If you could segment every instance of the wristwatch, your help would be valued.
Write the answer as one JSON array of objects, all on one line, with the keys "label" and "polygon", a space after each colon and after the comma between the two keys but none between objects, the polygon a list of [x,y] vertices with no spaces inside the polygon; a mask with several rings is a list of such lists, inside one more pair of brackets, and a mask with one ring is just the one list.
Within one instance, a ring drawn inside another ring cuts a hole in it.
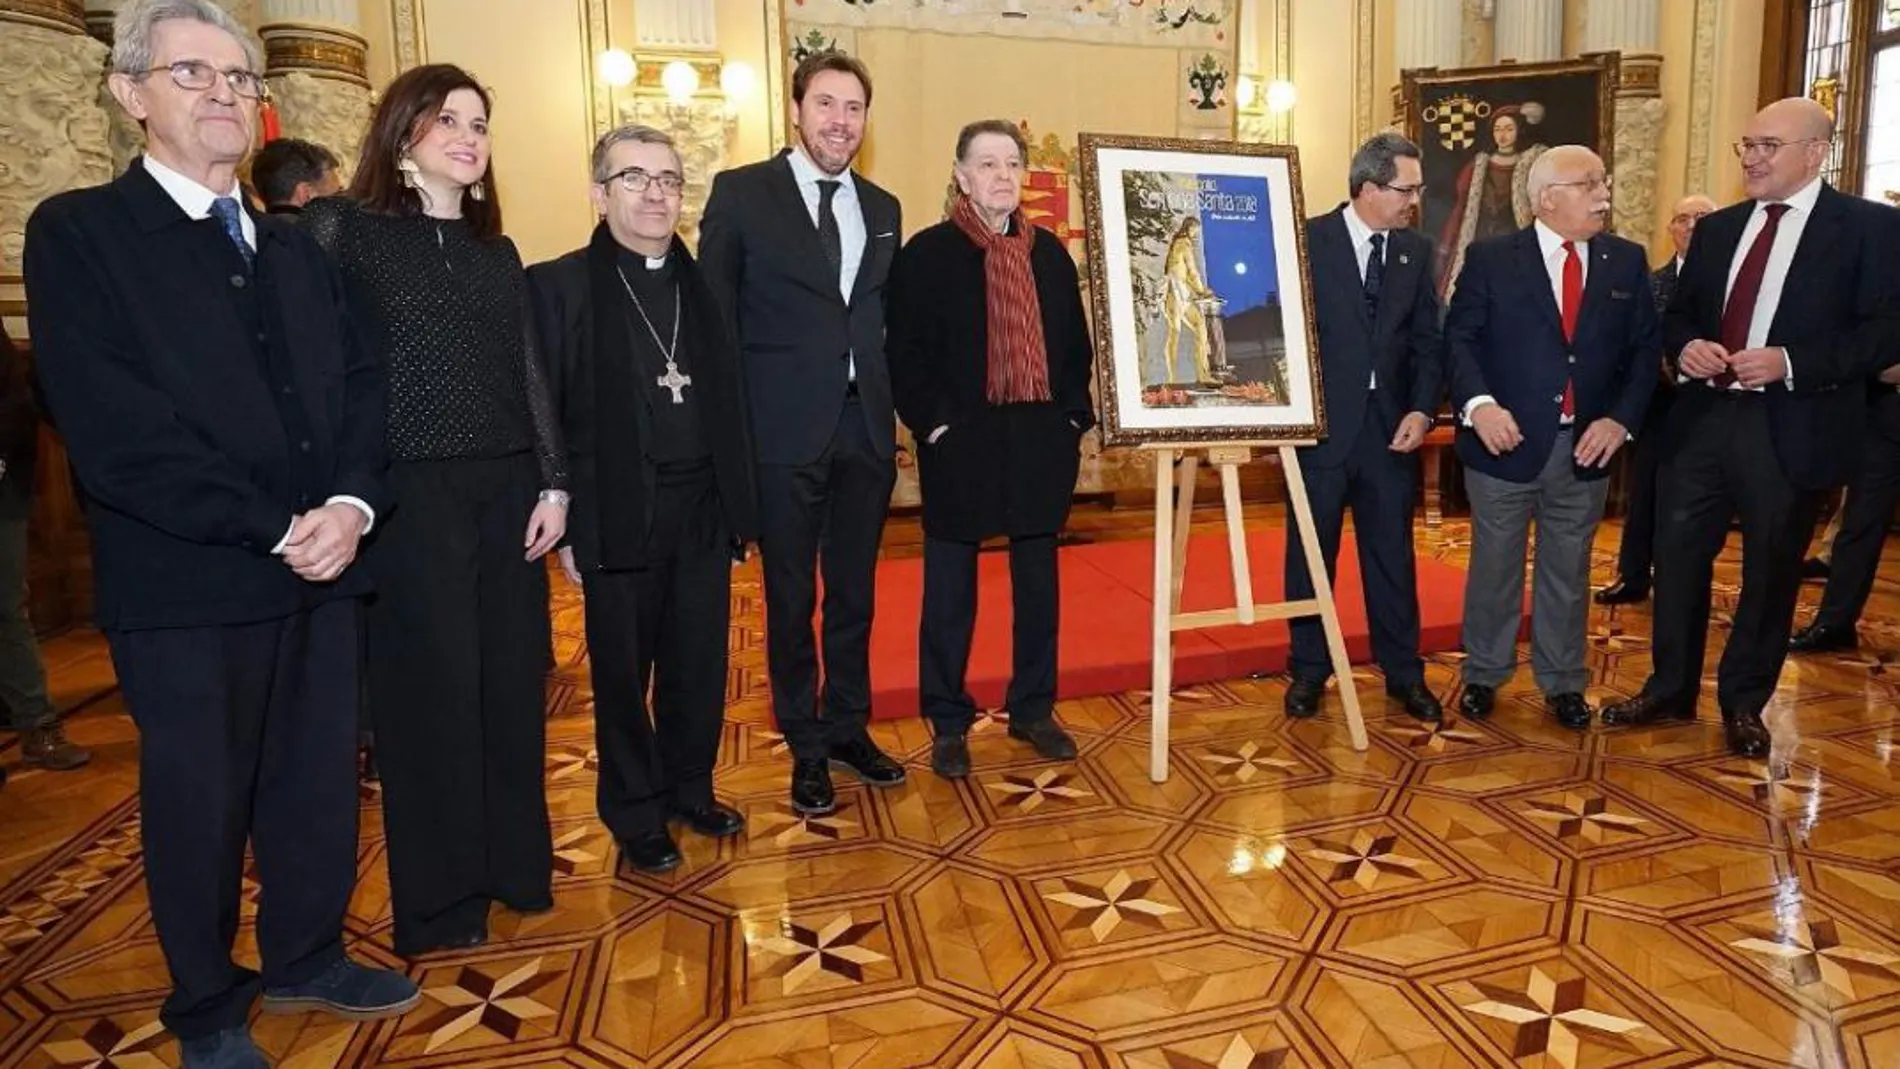
[{"label": "wristwatch", "polygon": [[556,489],[544,489],[538,493],[538,501],[553,504],[564,509],[568,507],[571,498],[568,491]]}]

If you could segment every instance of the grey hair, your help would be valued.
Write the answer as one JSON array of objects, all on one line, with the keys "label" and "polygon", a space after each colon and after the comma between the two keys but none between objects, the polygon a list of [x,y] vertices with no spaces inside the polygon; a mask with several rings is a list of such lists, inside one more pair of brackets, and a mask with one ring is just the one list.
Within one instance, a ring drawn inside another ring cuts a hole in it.
[{"label": "grey hair", "polygon": [[610,176],[607,172],[608,161],[611,150],[616,145],[627,142],[663,146],[671,151],[680,172],[684,178],[683,159],[673,138],[659,129],[642,124],[624,124],[606,132],[597,141],[592,152],[591,163],[592,180],[597,183],[606,181]]},{"label": "grey hair", "polygon": [[1600,164],[1601,160],[1589,147],[1578,145],[1559,145],[1547,149],[1533,161],[1526,179],[1526,192],[1534,212],[1541,210],[1541,196],[1556,180],[1556,171],[1565,161],[1585,154]]},{"label": "grey hair", "polygon": [[1387,131],[1375,135],[1364,142],[1356,151],[1351,162],[1349,174],[1349,196],[1357,197],[1366,182],[1370,182],[1380,186],[1391,184],[1397,177],[1396,159],[1403,158],[1422,159],[1422,154],[1418,146],[1408,138],[1394,131]]},{"label": "grey hair", "polygon": [[248,69],[261,75],[265,68],[264,50],[257,38],[228,12],[209,0],[126,0],[114,19],[111,68],[114,72],[135,76],[153,68],[153,31],[160,22],[177,19],[201,22],[222,30],[237,40],[244,50]]}]

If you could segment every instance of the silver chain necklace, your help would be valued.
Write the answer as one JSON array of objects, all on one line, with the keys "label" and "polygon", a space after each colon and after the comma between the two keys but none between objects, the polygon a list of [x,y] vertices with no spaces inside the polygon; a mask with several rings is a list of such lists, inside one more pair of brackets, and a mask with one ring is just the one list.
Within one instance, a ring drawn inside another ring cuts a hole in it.
[{"label": "silver chain necklace", "polygon": [[660,349],[665,362],[666,374],[656,378],[656,384],[671,391],[673,404],[684,404],[683,390],[692,384],[692,377],[680,373],[676,360],[676,356],[681,318],[681,297],[679,287],[675,285],[675,304],[671,345],[663,344],[642,304],[632,289],[621,266],[616,264],[616,272],[656,346]]}]

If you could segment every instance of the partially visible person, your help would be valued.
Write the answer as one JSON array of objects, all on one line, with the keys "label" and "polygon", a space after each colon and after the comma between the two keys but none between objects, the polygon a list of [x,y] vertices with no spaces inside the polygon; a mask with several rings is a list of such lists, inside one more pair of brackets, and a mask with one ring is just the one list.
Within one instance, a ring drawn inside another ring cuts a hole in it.
[{"label": "partially visible person", "polygon": [[[1649,597],[1657,513],[1657,474],[1661,458],[1660,442],[1676,386],[1674,369],[1666,356],[1659,364],[1659,380],[1643,423],[1628,454],[1628,486],[1626,515],[1620,541],[1617,579],[1594,595],[1598,604],[1610,605],[1642,602]],[[1717,209],[1708,196],[1693,193],[1677,201],[1668,227],[1675,253],[1669,261],[1652,273],[1651,279],[1656,308],[1659,315],[1668,308],[1697,221]]]},{"label": "partially visible person", "polygon": [[[261,989],[266,1012],[331,1011],[354,1020],[402,1014],[421,1000],[409,978],[351,962],[341,931],[357,870],[357,792],[353,765],[360,606],[369,578],[354,562],[361,537],[391,505],[384,477],[382,375],[351,333],[334,270],[303,230],[244,208],[235,171],[251,147],[263,85],[261,46],[211,0],[131,0],[117,11],[108,90],[145,131],[145,151],[113,182],[47,199],[27,222],[24,264],[35,364],[50,418],[65,441],[86,515],[97,581],[95,607],[126,705],[140,733],[139,782],[144,870],[150,910],[173,986],[159,1013],[190,1069],[253,1069],[269,1065],[250,1037],[247,1019]],[[256,932],[262,975],[233,961],[248,844],[261,886]]]},{"label": "partially visible person", "polygon": [[1785,662],[1801,580],[1801,561],[1824,493],[1846,481],[1858,462],[1867,409],[1866,381],[1900,355],[1900,273],[1893,268],[1893,251],[1900,246],[1900,212],[1832,189],[1821,176],[1835,135],[1831,114],[1811,99],[1787,97],[1757,111],[1736,146],[1748,200],[1707,216],[1699,224],[1665,320],[1665,347],[1675,354],[1681,387],[1665,433],[1659,493],[1667,505],[1658,529],[1651,675],[1635,698],[1605,709],[1605,725],[1646,726],[1694,720],[1704,677],[1714,563],[1738,515],[1742,533],[1742,587],[1717,671],[1717,698],[1729,751],[1744,757],[1766,756],[1773,740],[1762,719]]},{"label": "partially visible person", "polygon": [[572,518],[559,557],[569,579],[582,589],[599,763],[597,810],[631,865],[646,872],[665,872],[683,861],[667,824],[675,818],[699,834],[727,838],[744,830],[743,816],[713,796],[713,775],[724,721],[732,561],[758,533],[754,462],[736,345],[693,257],[677,235],[685,181],[682,159],[671,137],[651,127],[628,124],[603,134],[593,150],[591,200],[600,220],[587,247],[528,269],[529,289],[565,437],[574,490]]},{"label": "partially visible person", "polygon": [[330,150],[319,144],[295,138],[279,138],[268,143],[259,150],[251,163],[251,177],[258,194],[271,214],[296,216],[310,200],[334,195],[342,191],[337,158]]},{"label": "partially visible person", "polygon": [[388,374],[389,484],[401,507],[373,532],[364,561],[377,586],[366,617],[370,715],[383,791],[396,951],[407,956],[485,942],[491,903],[522,913],[551,909],[552,845],[544,783],[546,675],[552,663],[546,555],[564,534],[568,501],[565,450],[529,320],[524,270],[514,244],[505,235],[491,168],[488,94],[465,70],[444,63],[407,70],[386,88],[371,121],[348,196],[311,201],[302,220],[339,267],[354,322]]},{"label": "partially visible person", "polygon": [[1532,670],[1550,716],[1564,729],[1585,730],[1593,715],[1585,696],[1590,548],[1606,499],[1608,465],[1641,422],[1656,381],[1660,355],[1657,318],[1643,248],[1605,232],[1611,205],[1610,180],[1600,157],[1582,146],[1556,146],[1532,166],[1528,187],[1538,216],[1532,227],[1471,246],[1445,322],[1454,404],[1464,423],[1455,445],[1467,469],[1473,532],[1465,602],[1462,714],[1475,720],[1491,716],[1497,691],[1516,671],[1528,532],[1536,525],[1531,648]]},{"label": "partially visible person", "polygon": [[28,532],[37,459],[38,417],[26,366],[0,321],[0,700],[9,716],[9,728],[22,734],[21,754],[24,764],[61,772],[81,767],[90,760],[90,753],[67,740],[48,692],[45,670],[26,604]]},{"label": "partially visible person", "polygon": [[1059,607],[1057,534],[1066,521],[1079,465],[1079,439],[1095,423],[1090,395],[1092,351],[1074,260],[1054,235],[1030,225],[1021,208],[1028,147],[1016,125],[999,119],[966,124],[957,137],[953,170],[959,194],[949,219],[915,234],[893,261],[887,347],[896,409],[917,440],[925,538],[919,677],[922,712],[933,728],[932,767],[940,777],[961,778],[971,771],[967,735],[978,711],[965,683],[975,623],[978,552],[984,539],[1008,537],[1014,621],[1012,675],[1006,698],[1009,737],[1025,741],[1047,760],[1070,760],[1077,750],[1055,717]]},{"label": "partially visible person", "polygon": [[1900,384],[1900,366],[1888,368],[1869,388],[1868,427],[1861,445],[1861,463],[1852,475],[1831,531],[1839,534],[1829,540],[1831,553],[1829,573],[1818,610],[1809,624],[1792,636],[1789,646],[1792,653],[1816,653],[1853,649],[1859,645],[1857,624],[1875,583],[1886,538],[1900,495]]},{"label": "partially visible person", "polygon": [[[827,50],[803,59],[791,77],[796,136],[792,147],[773,158],[717,174],[701,222],[700,263],[740,345],[757,466],[769,670],[775,719],[793,755],[789,804],[801,814],[824,814],[836,808],[831,767],[843,767],[870,786],[892,787],[905,781],[905,769],[878,748],[867,730],[871,699],[869,649],[875,598],[877,555],[896,475],[896,436],[884,335],[888,272],[902,233],[901,206],[892,195],[851,168],[864,139],[872,97],[870,73],[857,58]],[[820,572],[823,578],[822,668],[813,632]]]},{"label": "partially visible person", "polygon": [[[1444,354],[1432,274],[1433,244],[1410,228],[1410,220],[1424,186],[1420,150],[1402,135],[1384,132],[1363,143],[1352,158],[1348,203],[1307,221],[1308,247],[1316,279],[1315,306],[1328,435],[1319,445],[1298,451],[1327,575],[1334,577],[1347,508],[1352,511],[1373,648],[1388,691],[1416,720],[1441,720],[1442,704],[1425,683],[1419,648],[1419,615],[1412,526],[1419,475],[1417,456],[1445,391]],[[1315,716],[1332,666],[1320,621],[1304,617],[1290,621],[1292,646],[1285,712],[1294,719]],[[1314,589],[1299,531],[1289,526],[1284,564],[1285,588],[1290,599],[1312,598]]]}]

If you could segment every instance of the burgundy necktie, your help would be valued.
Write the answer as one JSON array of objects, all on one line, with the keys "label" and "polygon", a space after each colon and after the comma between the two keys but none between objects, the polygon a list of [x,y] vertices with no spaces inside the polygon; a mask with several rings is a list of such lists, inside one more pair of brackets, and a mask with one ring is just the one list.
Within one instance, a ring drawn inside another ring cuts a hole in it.
[{"label": "burgundy necktie", "polygon": [[[1562,329],[1567,343],[1574,340],[1582,296],[1583,285],[1581,261],[1573,241],[1564,241],[1562,247],[1566,255],[1562,273],[1562,304],[1561,311]],[[1567,377],[1562,402],[1562,416],[1566,419],[1574,419],[1574,392],[1571,378]]]},{"label": "burgundy necktie", "polygon": [[[1768,261],[1776,236],[1781,217],[1790,208],[1785,203],[1764,204],[1765,222],[1748,251],[1736,276],[1723,312],[1720,343],[1732,354],[1748,349],[1748,337]],[[1718,388],[1726,388],[1735,383],[1736,377],[1731,370],[1725,370],[1709,379],[1709,385]]]}]

